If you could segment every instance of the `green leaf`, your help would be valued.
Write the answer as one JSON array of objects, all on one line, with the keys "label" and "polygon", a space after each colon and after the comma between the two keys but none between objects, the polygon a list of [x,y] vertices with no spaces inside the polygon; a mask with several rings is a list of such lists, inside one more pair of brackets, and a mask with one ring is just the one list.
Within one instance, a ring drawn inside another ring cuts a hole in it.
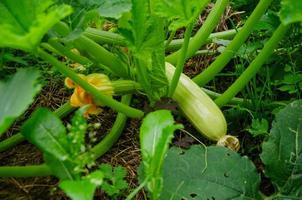
[{"label": "green leaf", "polygon": [[77,181],[65,180],[60,183],[59,186],[72,200],[93,200],[94,193],[97,186],[89,181],[90,180],[83,180]]},{"label": "green leaf", "polygon": [[250,128],[248,129],[247,129],[252,136],[255,137],[259,136],[263,136],[267,134],[268,134],[269,124],[267,120],[263,118],[261,119],[252,119],[252,123]]},{"label": "green leaf", "polygon": [[126,13],[119,21],[119,30],[125,38],[128,44],[128,46],[134,58],[134,63],[137,70],[137,78],[152,103],[159,100],[163,96],[167,94],[168,86],[168,81],[165,74],[165,50],[164,45],[165,37],[164,20],[157,16],[151,15],[149,7],[150,7],[149,0],[132,0],[132,9],[130,14]]},{"label": "green leaf", "polygon": [[98,9],[99,13],[101,16],[110,18],[119,19],[122,15],[123,13],[128,12],[131,10],[131,0],[109,0],[111,1],[105,0],[101,0],[100,5]]},{"label": "green leaf", "polygon": [[73,180],[79,174],[76,174],[74,170],[75,166],[73,162],[72,164],[69,160],[63,160],[65,161],[60,160],[53,156],[47,153],[44,153],[44,160],[51,170],[53,175],[54,175],[61,180]]},{"label": "green leaf", "polygon": [[162,167],[166,153],[173,136],[174,131],[177,129],[182,128],[182,125],[175,125],[173,117],[170,111],[164,110],[159,110],[148,114],[144,119],[142,124],[140,128],[140,141],[144,173],[144,177],[146,177],[150,179],[147,186],[152,195],[153,199],[158,199],[159,196],[162,189]]},{"label": "green leaf", "polygon": [[189,200],[198,199],[214,199],[225,200],[229,199],[236,200],[256,199],[260,182],[260,178],[253,163],[246,157],[242,157],[238,154],[224,147],[212,146],[207,148],[198,145],[194,145],[188,150],[184,150],[174,147],[170,149],[164,163],[163,172],[164,185],[161,197],[162,200],[174,200],[185,199]]},{"label": "green leaf", "polygon": [[0,19],[1,17],[0,26],[0,47],[7,47],[19,49],[26,51],[33,51],[37,46],[40,42],[45,33],[47,33],[50,28],[62,19],[72,12],[71,6],[63,5],[58,6],[53,4],[53,1],[49,0],[2,0],[0,3]]},{"label": "green leaf", "polygon": [[103,173],[99,170],[97,170],[84,177],[80,180],[75,180],[77,181],[72,180],[68,180],[62,181],[59,185],[60,188],[73,200],[92,200],[94,195],[95,189],[103,183],[103,179],[104,177]]},{"label": "green leaf", "polygon": [[109,196],[116,196],[120,194],[122,189],[123,190],[126,189],[128,186],[127,182],[123,179],[126,177],[127,173],[125,169],[123,167],[119,166],[113,168],[111,165],[107,164],[102,164],[100,167],[99,171],[101,171],[104,175],[104,181],[101,187]]},{"label": "green leaf", "polygon": [[263,143],[262,147],[263,151],[261,155],[261,159],[265,165],[265,175],[269,177],[278,188],[280,192],[284,195],[292,195],[298,197],[302,197],[302,100],[298,100],[290,104],[281,110],[277,113],[275,121],[273,123],[271,131],[269,137],[267,141]]},{"label": "green leaf", "polygon": [[[14,122],[16,118],[20,116],[33,101],[35,95],[41,90],[41,86],[37,81],[40,75],[38,71],[33,69],[19,69],[16,74],[13,75],[11,79],[6,82],[0,82],[0,92],[1,96],[0,101],[0,135],[4,133],[10,126]],[[2,31],[1,29],[0,35]]]},{"label": "green leaf", "polygon": [[180,28],[188,26],[191,23],[197,18],[200,13],[210,1],[211,0],[161,0],[157,0],[155,4],[155,12],[160,16],[164,17],[172,22],[171,23],[169,27],[170,31],[175,31]]},{"label": "green leaf", "polygon": [[282,0],[282,5],[280,13],[280,17],[283,24],[288,25],[292,23],[298,22],[302,22],[302,1],[298,0]]},{"label": "green leaf", "polygon": [[67,159],[69,155],[67,152],[68,148],[67,143],[67,138],[66,131],[64,126],[60,120],[55,114],[48,110],[44,108],[40,108],[32,114],[31,118],[23,125],[21,131],[25,138],[33,144],[37,146],[40,150],[53,156],[59,160],[63,161]]}]

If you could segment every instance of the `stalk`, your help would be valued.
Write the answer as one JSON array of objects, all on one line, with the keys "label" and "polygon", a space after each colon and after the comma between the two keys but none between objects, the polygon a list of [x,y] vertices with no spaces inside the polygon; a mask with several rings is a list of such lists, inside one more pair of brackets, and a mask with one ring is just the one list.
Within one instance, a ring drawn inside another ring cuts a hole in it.
[{"label": "stalk", "polygon": [[52,173],[49,167],[45,164],[41,164],[42,165],[19,166],[1,166],[0,169],[0,177],[28,177],[47,176],[52,175]]},{"label": "stalk", "polygon": [[[44,163],[44,164],[39,165],[27,166],[1,166],[0,169],[0,177],[26,177],[47,176],[52,175],[52,173],[49,167]],[[108,151],[110,148],[117,140],[121,134],[126,122],[127,116],[121,113],[118,113],[117,118],[109,134],[98,144],[91,149],[91,150],[95,155],[96,159]],[[122,103],[129,104],[131,99],[131,98],[130,94],[122,98]],[[82,155],[79,156],[83,156],[83,153]]]},{"label": "stalk", "polygon": [[165,49],[167,49],[172,41],[173,41],[173,39],[176,33],[176,30],[175,30],[171,32],[168,39],[165,41]]},{"label": "stalk", "polygon": [[[83,34],[83,35],[76,39],[74,42],[77,48],[82,49],[83,49],[89,53],[96,61],[108,67],[114,73],[119,77],[128,78],[129,76],[127,69],[127,66],[123,63],[113,54],[92,40],[88,38]],[[66,37],[70,32],[70,30],[66,23],[60,22],[53,27],[53,28],[58,34],[64,37]]]},{"label": "stalk", "polygon": [[[197,50],[206,43],[207,40],[209,36],[219,22],[220,19],[223,14],[225,9],[228,4],[229,0],[218,0],[215,4],[213,9],[202,26],[195,35],[190,42],[185,58],[189,58],[194,55]],[[178,61],[177,61],[179,56],[182,56],[180,55],[180,51],[177,51],[166,57],[166,61],[170,63],[175,65]]]},{"label": "stalk", "polygon": [[96,103],[99,104],[103,105],[108,106],[119,112],[121,112],[132,118],[140,118],[144,116],[144,113],[140,110],[130,107],[117,101],[112,98],[105,95],[100,92],[94,87],[78,76],[76,73],[60,62],[54,57],[49,54],[43,50],[38,48],[37,52],[39,56],[50,63],[61,73],[67,77],[71,78],[75,83],[82,87],[82,88],[93,96]]},{"label": "stalk", "polygon": [[130,94],[128,93],[133,93],[137,92],[137,91],[142,89],[139,83],[135,82],[136,81],[126,80],[119,80],[115,81],[112,81],[112,85],[114,89],[114,93],[119,95]]},{"label": "stalk", "polygon": [[[84,33],[85,36],[99,44],[107,44],[117,46],[126,46],[126,42],[124,38],[118,34],[110,32],[100,30],[93,28],[87,28]],[[225,31],[213,33],[209,35],[210,36],[206,39],[205,44],[207,44],[213,42],[213,39],[232,39],[241,28],[237,28],[239,29],[233,29]],[[170,44],[169,42],[169,38],[165,43],[167,45],[165,50],[169,52],[174,51],[180,49],[183,43],[183,39],[178,39],[172,40]],[[192,40],[193,36],[189,39]]]},{"label": "stalk", "polygon": [[[116,120],[109,134],[105,136],[105,138],[96,145],[90,150],[94,155],[96,159],[105,154],[117,141],[121,135],[126,123],[127,117],[127,116],[121,113],[118,113]],[[129,105],[131,100],[131,95],[125,95],[124,97],[123,95],[121,102],[127,105]],[[85,156],[85,154],[84,154],[80,156]]]},{"label": "stalk", "polygon": [[127,67],[120,59],[110,52],[106,50],[106,49],[90,39],[85,36],[80,36],[79,38],[74,41],[75,45],[81,49],[85,50],[88,54],[89,54],[98,62],[106,66],[116,75],[123,78],[127,78],[129,77],[129,73],[128,72]]},{"label": "stalk", "polygon": [[[25,139],[25,137],[20,133],[18,133],[0,142],[0,152],[2,152],[24,141]],[[73,107],[67,102],[54,111],[54,114],[58,116],[59,118],[63,118],[68,115],[68,114],[74,110],[74,107]]]},{"label": "stalk", "polygon": [[191,23],[187,28],[185,32],[184,41],[183,45],[180,51],[180,53],[178,57],[176,69],[173,75],[173,77],[170,84],[169,91],[169,96],[172,97],[179,81],[179,79],[183,70],[186,59],[187,52],[189,44],[190,38],[193,28],[194,23]]},{"label": "stalk", "polygon": [[67,48],[61,44],[55,39],[52,39],[48,40],[48,43],[56,50],[62,55],[63,55],[80,64],[85,65],[90,64],[91,62],[90,60],[85,57],[73,53]]},{"label": "stalk", "polygon": [[215,61],[205,70],[200,74],[196,76],[193,80],[195,82],[200,86],[204,86],[206,84],[215,77],[215,75],[221,71],[233,57],[234,55],[246,40],[252,31],[255,25],[260,19],[270,5],[272,1],[273,0],[260,0],[260,1],[255,9],[248,19],[243,27],[228,46],[226,48],[221,55],[217,57]]},{"label": "stalk", "polygon": [[[249,99],[235,97],[228,102],[228,104],[233,105],[240,105],[246,107],[253,106],[252,101],[253,100]],[[285,106],[290,102],[282,101],[273,101],[271,102],[262,104],[265,105],[263,106],[271,110],[277,107],[284,106]],[[222,96],[222,94],[214,92],[214,91],[203,88],[200,88],[212,99],[220,98],[218,97]]]},{"label": "stalk", "polygon": [[249,66],[232,85],[219,97],[215,100],[215,103],[220,107],[225,105],[243,89],[248,83],[257,73],[258,71],[261,67],[269,58],[273,53],[274,50],[277,46],[286,33],[287,29],[288,31],[288,26],[283,26],[285,25],[280,24],[278,28],[274,33],[273,35],[265,45],[264,47],[259,54],[252,62]]},{"label": "stalk", "polygon": [[106,31],[99,30],[94,28],[87,28],[84,33],[85,36],[91,39],[100,44],[107,44],[121,46],[126,46],[126,42],[123,37],[118,34]]},{"label": "stalk", "polygon": [[[213,33],[207,38],[204,45],[207,44],[212,43],[214,39],[233,39],[236,34],[242,28],[237,28],[239,29],[233,29],[225,31]],[[177,50],[181,48],[184,39],[174,39],[176,40],[172,40],[170,44],[166,47],[166,51],[169,52]],[[191,37],[190,40],[191,41],[193,37]]]}]

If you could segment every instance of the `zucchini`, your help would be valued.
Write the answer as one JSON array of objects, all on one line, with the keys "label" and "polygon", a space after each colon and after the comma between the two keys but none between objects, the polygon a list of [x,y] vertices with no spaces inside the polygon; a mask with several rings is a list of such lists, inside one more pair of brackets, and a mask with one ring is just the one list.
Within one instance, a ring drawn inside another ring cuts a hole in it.
[{"label": "zucchini", "polygon": [[[182,111],[186,117],[199,132],[209,139],[213,141],[217,141],[217,144],[220,145],[226,146],[234,150],[239,150],[239,142],[237,138],[233,136],[226,135],[227,131],[227,124],[224,116],[222,112],[218,106],[214,102],[201,88],[188,77],[184,74],[181,74],[181,76],[175,91],[172,97],[177,103],[179,107]],[[175,70],[175,67],[169,63],[166,63],[166,75],[169,81],[171,81]]]}]

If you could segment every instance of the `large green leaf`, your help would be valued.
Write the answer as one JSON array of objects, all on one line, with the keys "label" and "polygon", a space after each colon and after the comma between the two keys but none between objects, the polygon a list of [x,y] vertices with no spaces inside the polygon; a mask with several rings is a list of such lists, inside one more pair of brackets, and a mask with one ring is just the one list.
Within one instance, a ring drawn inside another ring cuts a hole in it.
[{"label": "large green leaf", "polygon": [[[4,133],[10,126],[18,116],[20,116],[33,101],[36,94],[40,91],[41,87],[37,80],[39,77],[39,73],[37,70],[29,69],[20,69],[9,81],[5,82],[0,82],[0,95],[1,93],[0,102],[0,135]],[[0,35],[2,31],[0,28]]]},{"label": "large green leaf", "polygon": [[107,1],[109,0],[100,0],[100,4],[98,10],[101,16],[106,17],[118,19],[122,16],[122,14],[131,10],[131,0],[113,0]]},{"label": "large green leaf", "polygon": [[290,104],[278,113],[272,127],[268,140],[264,142],[262,147],[263,151],[261,155],[261,159],[265,165],[265,173],[273,182],[277,186],[279,190],[282,195],[286,195],[300,197],[302,196],[302,100],[298,100]]},{"label": "large green leaf", "polygon": [[280,17],[282,22],[286,25],[297,22],[302,22],[302,1],[300,0],[282,0],[282,7],[280,13]]},{"label": "large green leaf", "polygon": [[8,47],[25,50],[26,51],[32,51],[40,42],[45,33],[55,24],[65,17],[70,14],[72,10],[70,6],[64,5],[57,6],[53,4],[52,0],[1,0],[0,3],[0,47]]},{"label": "large green leaf", "polygon": [[153,199],[158,199],[160,193],[162,188],[162,167],[164,159],[175,130],[181,128],[183,125],[175,125],[173,117],[170,111],[164,110],[158,110],[147,115],[144,119],[140,129],[140,142],[142,154],[143,168],[144,172],[144,176],[150,179],[147,186],[152,195]]},{"label": "large green leaf", "polygon": [[21,131],[25,138],[45,153],[47,153],[53,156],[57,159],[62,161],[66,160],[69,156],[68,151],[67,153],[68,147],[66,131],[64,126],[60,120],[55,114],[48,110],[44,108],[40,108],[32,114],[31,118],[25,122],[23,126]]},{"label": "large green leaf", "polygon": [[150,8],[150,4],[148,0],[132,0],[132,6],[131,13],[124,14],[119,23],[119,30],[125,38],[128,44],[128,46],[133,55],[135,62],[134,62],[138,76],[137,77],[144,90],[147,94],[152,103],[158,100],[167,94],[168,86],[168,82],[165,73],[165,50],[164,46],[165,36],[164,20],[157,16],[151,14]]},{"label": "large green leaf", "polygon": [[191,23],[195,20],[202,10],[210,1],[211,0],[160,0],[156,0],[155,7],[156,14],[157,14],[171,21],[169,28],[174,31],[182,27],[186,27],[187,25]]},{"label": "large green leaf", "polygon": [[224,147],[212,146],[207,148],[195,145],[188,150],[183,150],[179,148],[171,148],[165,160],[163,169],[164,171],[163,175],[164,183],[163,191],[161,195],[161,200],[177,200],[181,199],[192,200],[204,200],[208,199],[225,200],[229,199],[236,200],[257,199],[258,189],[260,181],[260,178],[253,163],[246,157],[242,157],[238,154]]}]

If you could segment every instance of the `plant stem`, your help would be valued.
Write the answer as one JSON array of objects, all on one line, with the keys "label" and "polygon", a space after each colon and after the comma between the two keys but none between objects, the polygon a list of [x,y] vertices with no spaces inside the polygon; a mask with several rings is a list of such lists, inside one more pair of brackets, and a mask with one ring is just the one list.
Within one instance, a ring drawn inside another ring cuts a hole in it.
[{"label": "plant stem", "polygon": [[18,144],[24,141],[25,140],[24,136],[20,133],[18,133],[0,142],[0,152],[2,152],[8,149],[13,147]]},{"label": "plant stem", "polygon": [[[210,34],[210,36],[206,39],[205,44],[207,44],[211,43],[216,39],[232,39],[241,28],[237,28],[239,29],[233,29],[221,32],[218,32]],[[173,39],[166,49],[167,52],[174,51],[180,49],[183,43],[183,40],[185,39],[175,39],[174,41]],[[193,37],[191,37],[190,40],[191,41]]]},{"label": "plant stem", "polygon": [[[85,30],[84,35],[94,41],[100,44],[105,44],[121,46],[126,46],[126,42],[124,38],[118,34],[110,32],[104,31],[99,30],[94,28],[89,28]],[[233,29],[225,31],[213,33],[206,39],[205,44],[207,44],[213,42],[213,39],[232,39],[241,28],[237,28],[239,29]],[[172,40],[170,44],[166,47],[166,51],[170,52],[181,48],[184,39],[174,39],[176,40]],[[193,36],[189,39],[192,40]],[[168,40],[164,43],[167,44]]]},{"label": "plant stem", "polygon": [[122,95],[132,93],[138,92],[137,91],[142,89],[139,83],[135,82],[136,81],[126,80],[118,80],[116,81],[112,81],[112,85],[114,89],[114,93],[118,95]]},{"label": "plant stem", "polygon": [[54,25],[52,29],[57,33],[62,36],[65,37],[70,33],[70,29],[68,25],[65,23],[61,21],[59,22],[58,23]]},{"label": "plant stem", "polygon": [[[107,152],[116,142],[120,136],[125,126],[127,118],[127,116],[121,113],[118,113],[116,120],[110,132],[105,137],[105,138],[92,148],[90,151],[91,152],[94,154],[95,158],[97,158],[101,156]],[[127,105],[129,105],[131,100],[131,95],[125,95],[124,97],[123,95],[121,102]],[[84,154],[80,156],[85,156],[85,154]]]},{"label": "plant stem", "polygon": [[274,33],[273,35],[265,45],[264,47],[259,54],[252,62],[249,66],[232,85],[218,98],[214,101],[220,107],[225,105],[243,89],[252,78],[256,75],[258,71],[261,67],[269,58],[273,53],[274,50],[285,34],[288,29],[288,26],[283,26],[285,25],[280,24],[278,28]]},{"label": "plant stem", "polygon": [[172,42],[174,37],[176,33],[176,30],[175,30],[171,32],[168,39],[165,41],[165,49],[169,47],[170,43]]},{"label": "plant stem", "polygon": [[94,28],[87,28],[84,33],[85,36],[91,39],[100,44],[106,44],[122,46],[126,46],[126,42],[124,38],[118,34],[106,31],[99,30]]},{"label": "plant stem", "polygon": [[49,167],[45,164],[41,164],[41,165],[20,166],[1,166],[0,169],[0,177],[30,177],[43,176],[47,176],[52,175],[52,173]]},{"label": "plant stem", "polygon": [[[206,20],[202,26],[191,40],[186,54],[184,58],[189,58],[194,55],[197,50],[206,43],[207,40],[211,33],[217,25],[218,24],[220,19],[223,14],[225,9],[228,4],[229,0],[217,0],[214,7],[213,8]],[[174,65],[178,62],[178,57],[182,55],[180,55],[180,51],[177,51],[166,57],[166,61],[169,62]]]},{"label": "plant stem", "polygon": [[[87,38],[84,34],[78,38],[74,41],[75,44],[78,49],[83,49],[89,53],[96,61],[108,67],[114,73],[119,77],[128,78],[129,76],[127,69],[127,66],[122,62],[113,54],[89,38]],[[70,33],[70,29],[69,28],[65,23],[61,22],[58,22],[53,28],[56,32],[62,36],[66,36]],[[113,41],[117,39],[116,38],[112,36],[111,36]],[[105,34],[103,30],[100,35],[102,35],[101,36]],[[106,34],[109,35],[111,34]]]},{"label": "plant stem", "polygon": [[147,178],[137,187],[127,196],[126,200],[130,200],[133,199],[138,192],[145,187],[146,184],[148,183],[149,177]]},{"label": "plant stem", "polygon": [[182,47],[180,51],[180,56],[179,54],[177,64],[169,89],[169,96],[172,97],[176,88],[180,77],[183,70],[186,59],[187,52],[189,44],[190,38],[193,28],[194,23],[190,23],[185,32],[184,38],[184,42]]},{"label": "plant stem", "polygon": [[63,55],[80,64],[85,65],[90,64],[91,62],[90,60],[85,57],[84,57],[80,55],[75,54],[68,49],[57,41],[56,39],[52,38],[53,39],[49,39],[48,42],[50,45],[62,55]]},{"label": "plant stem", "polygon": [[39,56],[50,63],[61,73],[67,77],[71,78],[75,83],[82,87],[82,88],[93,96],[96,103],[96,104],[109,106],[110,107],[119,112],[121,112],[125,114],[130,117],[136,118],[140,118],[144,116],[144,113],[140,110],[130,107],[119,102],[110,97],[103,94],[94,87],[77,75],[76,73],[60,62],[54,57],[49,54],[43,50],[38,48],[37,52]]},{"label": "plant stem", "polygon": [[[20,133],[18,133],[0,142],[0,152],[2,152],[24,141],[25,140],[24,136]],[[54,114],[58,116],[59,118],[63,118],[68,115],[68,114],[74,110],[74,107],[71,106],[69,102],[67,102],[54,111]]]},{"label": "plant stem", "polygon": [[129,73],[127,69],[127,67],[120,59],[110,52],[92,40],[88,38],[85,36],[80,36],[79,38],[74,41],[75,45],[81,49],[85,50],[88,54],[92,56],[96,61],[106,66],[116,75],[123,78],[127,78],[129,77]]},{"label": "plant stem", "polygon": [[217,57],[215,61],[205,70],[200,74],[196,76],[193,80],[195,82],[200,86],[204,86],[206,84],[215,77],[215,75],[221,71],[233,57],[234,55],[246,40],[256,24],[265,12],[269,6],[271,4],[272,0],[260,0],[260,1],[255,9],[248,19],[243,27],[228,46],[226,48],[221,55]]}]

